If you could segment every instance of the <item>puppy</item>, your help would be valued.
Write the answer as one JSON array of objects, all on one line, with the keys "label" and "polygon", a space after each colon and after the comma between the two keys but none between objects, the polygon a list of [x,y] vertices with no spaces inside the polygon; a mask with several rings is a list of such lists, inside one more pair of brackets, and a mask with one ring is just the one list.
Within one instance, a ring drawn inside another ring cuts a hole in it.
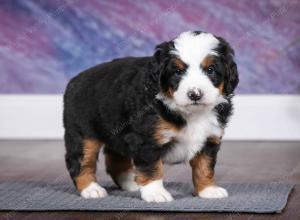
[{"label": "puppy", "polygon": [[233,107],[231,100],[234,90],[239,82],[236,63],[234,61],[234,51],[225,40],[212,34],[198,31],[183,33],[173,40],[158,45],[153,56],[147,57],[127,57],[98,65],[79,74],[69,82],[64,95],[64,124],[65,130],[66,164],[71,177],[77,189],[83,198],[101,198],[107,195],[106,190],[97,183],[95,173],[99,150],[104,147],[106,169],[116,184],[122,189],[131,191],[140,190],[141,198],[148,202],[167,202],[173,200],[172,196],[163,186],[163,163],[176,163],[189,161],[192,171],[192,177],[195,195],[204,198],[222,198],[228,196],[227,190],[216,185],[214,178],[214,168],[224,129],[232,112]]}]

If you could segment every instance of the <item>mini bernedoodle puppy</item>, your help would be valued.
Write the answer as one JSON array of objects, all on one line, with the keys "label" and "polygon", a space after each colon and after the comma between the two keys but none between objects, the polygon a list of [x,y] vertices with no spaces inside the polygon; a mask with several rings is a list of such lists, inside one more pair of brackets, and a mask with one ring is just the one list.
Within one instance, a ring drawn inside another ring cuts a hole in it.
[{"label": "mini bernedoodle puppy", "polygon": [[192,178],[196,195],[203,198],[221,198],[229,196],[224,188],[217,186],[214,180],[214,168],[224,129],[232,112],[233,107],[231,100],[234,90],[239,82],[236,63],[234,61],[234,51],[225,40],[212,34],[199,31],[181,33],[177,38],[158,45],[153,56],[147,57],[127,57],[98,65],[79,74],[70,81],[66,89],[64,97],[64,120],[66,153],[65,158],[67,167],[71,177],[77,189],[83,198],[101,198],[107,195],[106,190],[97,183],[95,173],[99,150],[103,147],[107,172],[121,189],[131,191],[140,190],[141,198],[148,202],[167,202],[173,200],[172,196],[163,186],[163,163],[170,163],[189,162],[192,169]]}]

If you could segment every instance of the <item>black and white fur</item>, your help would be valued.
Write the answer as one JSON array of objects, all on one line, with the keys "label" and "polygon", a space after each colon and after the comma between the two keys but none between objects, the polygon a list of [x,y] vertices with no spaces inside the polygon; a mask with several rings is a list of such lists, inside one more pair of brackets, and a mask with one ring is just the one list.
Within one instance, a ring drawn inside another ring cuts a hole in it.
[{"label": "black and white fur", "polygon": [[[130,57],[115,60],[97,66],[83,72],[71,80],[67,87],[64,98],[64,116],[66,155],[66,164],[71,176],[74,181],[81,171],[81,163],[84,156],[83,141],[86,138],[96,139],[104,143],[104,153],[131,159],[134,165],[134,170],[129,170],[118,177],[116,181],[121,188],[128,190],[140,190],[142,199],[151,202],[164,202],[174,200],[169,192],[164,188],[162,179],[156,179],[144,185],[137,185],[135,181],[135,170],[150,178],[155,175],[154,166],[160,159],[165,163],[176,163],[189,161],[199,153],[203,153],[212,159],[211,167],[213,171],[219,146],[208,141],[210,137],[222,138],[225,127],[232,112],[231,98],[238,83],[237,67],[234,61],[234,52],[225,40],[212,34],[198,31],[181,33],[176,39],[158,45],[153,56],[140,58]],[[80,194],[86,198],[99,198],[107,195],[105,189],[95,182],[91,182]],[[198,192],[198,196],[208,198],[222,198],[228,195],[225,189],[212,185]],[[172,125],[177,129],[156,130],[160,120]],[[203,66],[203,62],[208,57],[213,60],[209,66]],[[153,135],[159,131],[160,137],[159,142]]]}]

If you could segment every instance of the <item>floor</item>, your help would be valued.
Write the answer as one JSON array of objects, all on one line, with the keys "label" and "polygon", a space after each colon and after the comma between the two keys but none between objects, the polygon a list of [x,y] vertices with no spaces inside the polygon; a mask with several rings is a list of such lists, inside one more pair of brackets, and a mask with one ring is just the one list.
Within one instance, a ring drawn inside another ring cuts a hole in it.
[{"label": "floor", "polygon": [[[287,182],[297,184],[290,196],[287,206],[283,213],[279,214],[254,214],[232,213],[219,214],[217,213],[162,213],[140,212],[107,212],[103,213],[99,212],[0,212],[0,219],[21,219],[23,220],[38,219],[114,219],[119,220],[124,219],[143,219],[150,220],[155,219],[159,220],[172,219],[220,219],[224,220],[229,219],[246,219],[250,220],[261,219],[300,219],[300,142],[225,142],[221,148],[216,169],[216,181],[231,182],[270,182],[274,181]],[[13,180],[41,180],[46,181],[69,180],[64,163],[64,149],[62,141],[0,141],[0,181]],[[191,172],[187,165],[165,166],[165,179],[171,181],[191,182]],[[109,180],[103,169],[102,155],[99,160],[97,177],[103,180]]]}]

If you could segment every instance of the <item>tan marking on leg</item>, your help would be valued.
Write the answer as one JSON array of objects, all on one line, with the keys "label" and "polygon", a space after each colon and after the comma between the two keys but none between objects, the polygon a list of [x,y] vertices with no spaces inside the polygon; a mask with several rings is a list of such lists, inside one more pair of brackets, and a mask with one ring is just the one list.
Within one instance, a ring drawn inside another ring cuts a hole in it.
[{"label": "tan marking on leg", "polygon": [[150,174],[150,176],[145,173],[141,171],[137,170],[137,174],[135,180],[138,185],[143,186],[155,180],[157,180],[162,179],[163,175],[163,165],[162,160],[159,160],[155,165],[153,171],[151,176]]},{"label": "tan marking on leg", "polygon": [[190,164],[192,168],[192,177],[195,190],[195,194],[201,191],[206,187],[208,186],[215,185],[214,176],[214,171],[210,168],[211,162],[211,158],[206,155],[199,153],[190,161]]},{"label": "tan marking on leg", "polygon": [[95,139],[84,139],[83,142],[83,158],[81,162],[81,168],[79,176],[78,175],[75,179],[76,185],[78,191],[81,191],[85,188],[92,182],[96,182],[96,175],[95,177],[96,169],[96,165],[100,148],[103,144],[103,143]]},{"label": "tan marking on leg", "polygon": [[[159,118],[156,124],[155,130],[154,133],[154,138],[156,142],[160,145],[162,145],[175,140],[174,138],[179,131],[180,129],[173,124],[164,120],[165,119]],[[174,137],[172,137],[173,135]]]},{"label": "tan marking on leg", "polygon": [[116,154],[106,153],[105,158],[106,169],[107,173],[111,175],[112,178],[117,185],[119,185],[118,181],[117,183],[117,178],[120,174],[125,172],[131,169],[133,169],[133,165],[130,159],[128,158],[126,158]]}]

